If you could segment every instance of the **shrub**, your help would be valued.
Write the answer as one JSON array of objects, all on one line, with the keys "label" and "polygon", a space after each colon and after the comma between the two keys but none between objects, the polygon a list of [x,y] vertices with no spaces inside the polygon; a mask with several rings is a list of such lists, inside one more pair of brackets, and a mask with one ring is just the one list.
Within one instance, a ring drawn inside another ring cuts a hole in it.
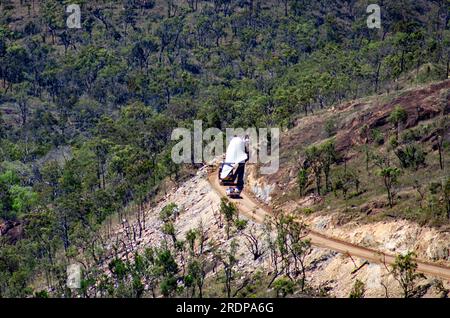
[{"label": "shrub", "polygon": [[448,218],[450,219],[450,177],[448,177],[445,183],[444,190],[444,198],[445,206]]},{"label": "shrub", "polygon": [[172,218],[176,218],[176,215],[178,211],[178,208],[176,204],[172,203],[170,203],[163,208],[160,213],[160,217],[161,221],[166,222],[170,221]]},{"label": "shrub", "polygon": [[281,297],[283,298],[290,294],[294,293],[294,282],[286,278],[278,278],[274,283],[274,287],[277,294],[277,297]]},{"label": "shrub", "polygon": [[403,295],[406,299],[410,297],[414,294],[415,288],[415,282],[420,278],[424,278],[424,275],[416,273],[417,267],[417,263],[414,259],[416,256],[414,252],[409,252],[404,255],[400,254],[396,256],[395,261],[392,267],[391,273],[398,282],[403,290]]},{"label": "shrub", "polygon": [[372,138],[373,142],[379,145],[385,144],[384,143],[384,137],[380,130],[378,129],[373,129],[372,132]]},{"label": "shrub", "polygon": [[306,169],[303,168],[299,170],[297,177],[297,181],[299,189],[300,196],[304,196],[308,181],[308,173]]},{"label": "shrub", "polygon": [[310,208],[304,208],[300,210],[300,212],[308,216],[309,215],[311,215],[314,211]]},{"label": "shrub", "polygon": [[336,128],[336,123],[334,118],[329,118],[325,123],[325,128],[324,128],[327,135],[327,137],[331,137],[336,134],[337,126]]},{"label": "shrub", "polygon": [[442,188],[442,184],[438,182],[431,182],[429,186],[429,190],[431,194],[436,194],[440,192]]},{"label": "shrub", "polygon": [[400,106],[396,106],[394,110],[391,113],[388,119],[388,121],[394,125],[396,129],[397,133],[397,138],[399,133],[399,132],[401,125],[401,124],[406,122],[408,116],[406,111],[405,110],[405,109]]},{"label": "shrub", "polygon": [[395,194],[394,191],[394,187],[398,182],[398,178],[401,174],[401,170],[396,167],[387,166],[383,168],[377,173],[383,178],[383,179],[386,190],[387,190],[389,205],[391,208],[393,207]]},{"label": "shrub", "polygon": [[357,279],[355,282],[353,287],[350,293],[349,298],[362,298],[364,297],[365,289],[365,285],[361,280]]},{"label": "shrub", "polygon": [[421,166],[425,165],[426,154],[421,148],[416,145],[406,145],[395,150],[395,153],[399,160],[402,168],[412,168],[416,170]]},{"label": "shrub", "polygon": [[235,223],[235,226],[238,231],[241,231],[245,229],[247,225],[248,221],[243,219],[236,219],[234,223]]},{"label": "shrub", "polygon": [[400,138],[401,142],[406,143],[415,142],[420,140],[425,136],[426,136],[430,133],[431,129],[432,128],[428,125],[422,125],[415,128],[406,130],[401,134]]}]

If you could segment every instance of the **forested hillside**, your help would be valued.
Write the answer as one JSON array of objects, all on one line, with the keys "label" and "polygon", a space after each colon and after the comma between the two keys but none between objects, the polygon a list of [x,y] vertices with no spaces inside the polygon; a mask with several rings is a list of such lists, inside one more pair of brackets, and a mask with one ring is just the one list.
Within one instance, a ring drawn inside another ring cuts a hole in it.
[{"label": "forested hillside", "polygon": [[189,0],[77,1],[81,6],[81,29],[69,29],[66,24],[66,7],[71,1],[0,0],[0,231],[0,297],[44,295],[42,286],[60,296],[68,295],[64,287],[66,266],[72,257],[87,249],[105,220],[131,206],[138,207],[151,202],[165,180],[179,181],[190,167],[175,165],[170,158],[172,130],[177,127],[192,127],[194,118],[203,120],[203,127],[272,127],[292,128],[298,119],[342,102],[367,96],[392,92],[415,85],[448,79],[450,55],[449,0],[417,0],[379,1],[382,12],[381,29],[369,29],[366,23],[369,1],[239,0]]}]

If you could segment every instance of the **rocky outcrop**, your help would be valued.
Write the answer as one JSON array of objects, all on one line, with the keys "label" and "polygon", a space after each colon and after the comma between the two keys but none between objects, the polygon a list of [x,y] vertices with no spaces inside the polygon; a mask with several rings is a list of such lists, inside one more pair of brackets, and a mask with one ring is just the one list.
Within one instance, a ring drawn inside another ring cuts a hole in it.
[{"label": "rocky outcrop", "polygon": [[[226,239],[223,225],[218,214],[220,206],[220,196],[214,191],[207,179],[208,170],[202,167],[195,176],[171,191],[155,205],[149,208],[146,213],[146,227],[142,236],[134,242],[127,239],[127,232],[122,225],[129,224],[132,228],[136,222],[131,217],[118,225],[109,245],[109,252],[112,257],[116,242],[122,240],[126,242],[126,248],[119,251],[119,255],[124,258],[133,258],[134,251],[161,244],[166,238],[161,232],[161,222],[158,217],[161,209],[170,203],[175,203],[179,208],[179,214],[175,222],[176,234],[179,239],[184,239],[186,232],[202,223],[208,239],[205,250],[213,248],[227,249],[234,238],[238,245],[237,253],[239,261],[237,265],[241,280],[259,270],[270,273],[272,269],[270,265],[270,253],[266,252],[255,261],[252,254],[247,250],[245,236],[241,233],[234,234],[230,241]],[[363,281],[366,285],[366,297],[385,297],[385,285],[388,289],[390,297],[402,295],[398,285],[383,265],[370,263],[363,259],[342,254],[325,248],[313,247],[306,258],[307,278],[308,285],[333,297],[347,297],[356,279]],[[312,225],[316,230],[329,231],[355,242],[363,241],[367,244],[379,247],[385,243],[382,237],[391,238],[400,228],[393,226],[387,226],[388,233],[358,225],[353,228],[348,227],[336,228],[336,222],[333,215],[329,215],[313,220]],[[263,248],[267,250],[263,232],[263,225],[255,223],[248,219],[248,225],[244,231],[249,231],[261,237]],[[215,262],[212,253],[208,253],[208,258],[210,262],[208,269],[208,277],[216,275],[221,268],[219,263]],[[427,279],[420,283],[429,287],[423,289],[424,297],[437,297],[438,291]],[[411,246],[407,242],[403,242],[400,237],[393,248],[397,250]],[[411,240],[420,240],[423,233],[418,232],[410,236]],[[441,254],[438,250],[430,250],[430,253]]]},{"label": "rocky outcrop", "polygon": [[[408,115],[407,120],[402,129],[414,127],[418,122],[432,118],[440,114],[445,106],[444,112],[450,112],[450,94],[447,93],[450,89],[450,80],[446,80],[420,89],[413,89],[405,91],[399,96],[386,103],[379,103],[371,105],[369,109],[359,112],[351,121],[344,124],[337,136],[337,151],[343,151],[353,145],[362,143],[364,138],[361,132],[361,127],[366,126],[371,130],[376,128],[385,131],[392,128],[392,125],[388,123],[388,118],[393,109],[397,106],[404,108]],[[340,111],[347,111],[350,109],[356,109],[361,106],[360,102],[355,104],[349,104],[341,106]]]}]

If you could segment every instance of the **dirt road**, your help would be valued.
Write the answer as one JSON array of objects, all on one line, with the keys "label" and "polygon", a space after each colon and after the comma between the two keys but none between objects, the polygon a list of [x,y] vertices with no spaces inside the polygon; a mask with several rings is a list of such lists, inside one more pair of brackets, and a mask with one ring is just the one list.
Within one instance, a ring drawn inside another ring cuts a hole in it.
[{"label": "dirt road", "polygon": [[[312,244],[316,246],[325,248],[339,252],[343,254],[359,257],[372,262],[390,265],[394,264],[395,256],[376,250],[360,246],[334,238],[325,235],[316,231],[310,230],[308,236],[311,240]],[[231,199],[237,206],[241,214],[242,214],[252,219],[258,223],[263,223],[265,216],[269,214],[269,212],[259,206],[260,205],[244,193],[243,192],[240,199]],[[417,270],[422,273],[440,277],[449,281],[450,281],[450,267],[431,263],[426,261],[416,260],[418,265]],[[214,172],[209,175],[209,181],[213,189],[221,196],[226,196],[225,188],[219,184],[217,172]]]}]

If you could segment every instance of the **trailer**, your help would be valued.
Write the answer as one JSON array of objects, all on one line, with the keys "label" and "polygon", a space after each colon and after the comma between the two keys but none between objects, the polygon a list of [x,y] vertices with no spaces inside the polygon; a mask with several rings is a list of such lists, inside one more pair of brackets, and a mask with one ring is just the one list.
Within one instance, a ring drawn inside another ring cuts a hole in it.
[{"label": "trailer", "polygon": [[245,164],[248,158],[248,155],[245,148],[245,143],[243,139],[236,136],[232,138],[227,148],[226,154],[224,159],[222,163],[220,164],[218,173],[219,181],[221,185],[233,185],[237,186],[238,190],[241,191],[243,187],[243,183]]},{"label": "trailer", "polygon": [[[229,165],[224,162],[222,162],[221,164],[220,162],[218,173],[219,179],[219,183],[222,185],[229,185],[234,184],[235,178],[236,177],[233,173],[233,169],[227,174],[223,177],[222,176],[222,172],[224,168],[224,166]],[[228,169],[227,167],[226,169]]]}]

